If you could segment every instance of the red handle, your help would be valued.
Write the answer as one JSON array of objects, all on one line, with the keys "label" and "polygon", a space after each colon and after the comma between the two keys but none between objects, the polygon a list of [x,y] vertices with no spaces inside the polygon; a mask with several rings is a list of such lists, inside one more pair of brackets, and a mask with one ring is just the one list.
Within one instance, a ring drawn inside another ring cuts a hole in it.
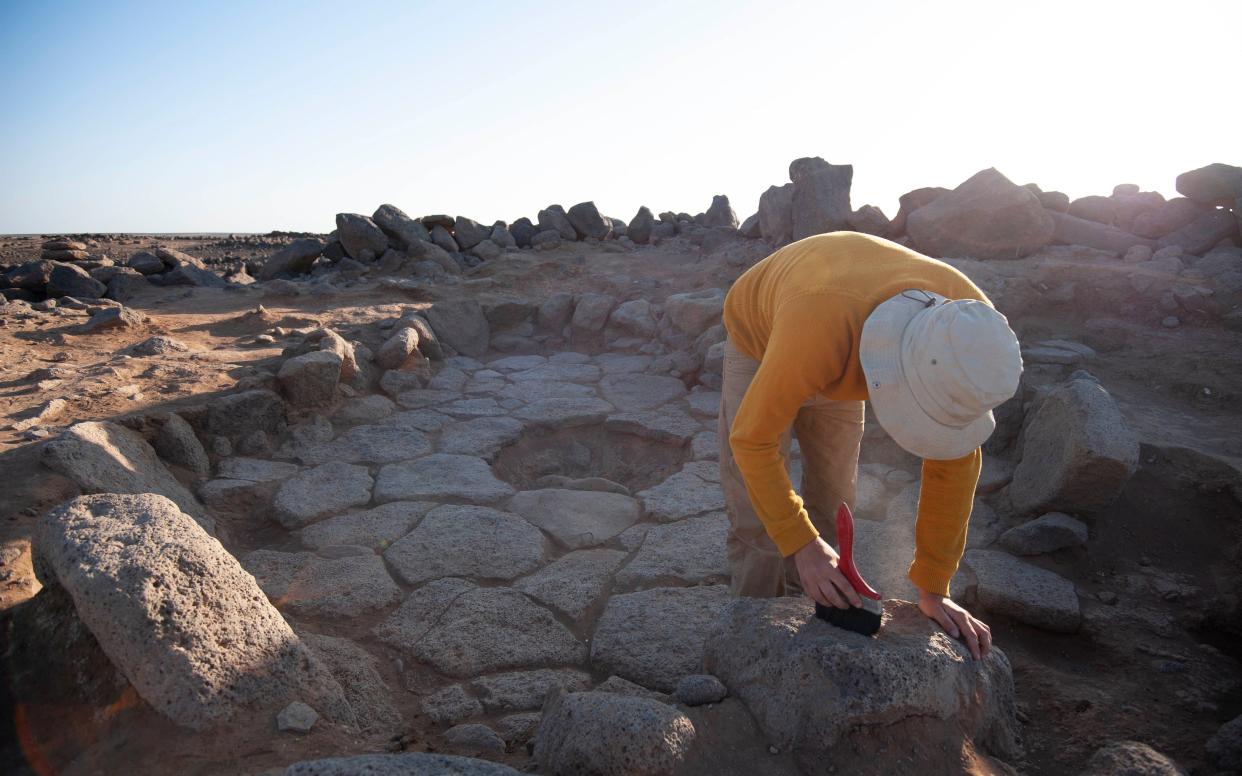
[{"label": "red handle", "polygon": [[840,551],[839,569],[859,595],[875,600],[881,600],[881,594],[872,588],[868,584],[859,573],[854,562],[853,553],[854,527],[852,514],[846,503],[842,502],[836,516],[837,529]]}]

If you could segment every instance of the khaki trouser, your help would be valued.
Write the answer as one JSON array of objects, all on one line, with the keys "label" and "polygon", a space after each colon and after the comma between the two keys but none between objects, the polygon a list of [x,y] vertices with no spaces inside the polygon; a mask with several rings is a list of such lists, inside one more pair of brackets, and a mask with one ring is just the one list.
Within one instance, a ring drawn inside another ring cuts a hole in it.
[{"label": "khaki trouser", "polygon": [[[723,368],[723,385],[718,424],[721,478],[730,525],[727,546],[732,575],[731,590],[735,596],[768,597],[799,594],[801,586],[792,558],[783,558],[756,513],[730,447],[729,432],[742,401],[760,365],[726,341]],[[780,437],[781,456],[788,462],[792,432],[797,436],[804,466],[800,491],[813,524],[828,543],[836,545],[835,515],[841,501],[854,504],[859,453],[864,421],[864,401],[834,401],[816,395],[802,405],[793,423]]]}]

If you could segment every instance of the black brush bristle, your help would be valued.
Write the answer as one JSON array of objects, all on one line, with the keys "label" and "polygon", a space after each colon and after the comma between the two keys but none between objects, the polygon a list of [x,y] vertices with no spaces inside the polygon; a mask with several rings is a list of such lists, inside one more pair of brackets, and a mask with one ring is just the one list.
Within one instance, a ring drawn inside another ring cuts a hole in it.
[{"label": "black brush bristle", "polygon": [[857,633],[868,636],[874,635],[879,630],[883,615],[866,609],[852,606],[847,609],[839,609],[835,607],[828,607],[816,602],[815,611],[817,617],[835,626]]}]

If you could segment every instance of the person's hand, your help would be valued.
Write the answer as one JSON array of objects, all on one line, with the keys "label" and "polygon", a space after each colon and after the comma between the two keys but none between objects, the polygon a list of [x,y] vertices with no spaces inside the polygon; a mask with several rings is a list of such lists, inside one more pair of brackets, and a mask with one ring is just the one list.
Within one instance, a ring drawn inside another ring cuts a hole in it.
[{"label": "person's hand", "polygon": [[950,599],[939,595],[920,590],[918,606],[924,615],[935,621],[953,638],[961,638],[967,646],[973,658],[978,660],[988,655],[992,642],[990,627],[972,615],[965,609]]},{"label": "person's hand", "polygon": [[837,567],[838,553],[821,538],[817,537],[794,554],[795,565],[798,572],[803,590],[808,597],[820,604],[846,610],[851,606],[861,606],[861,600],[852,586]]}]

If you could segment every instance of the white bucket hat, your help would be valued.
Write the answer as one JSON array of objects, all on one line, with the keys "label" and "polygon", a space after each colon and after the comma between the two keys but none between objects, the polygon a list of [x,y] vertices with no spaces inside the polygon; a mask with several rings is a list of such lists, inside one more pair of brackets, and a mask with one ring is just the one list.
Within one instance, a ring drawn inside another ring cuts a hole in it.
[{"label": "white bucket hat", "polygon": [[882,427],[904,449],[925,459],[948,460],[962,457],[986,441],[996,426],[991,410],[1016,394],[1022,367],[1019,343],[1004,316],[978,300],[951,300],[929,291],[911,288],[881,303],[866,319],[861,336],[860,358],[873,408]]}]

